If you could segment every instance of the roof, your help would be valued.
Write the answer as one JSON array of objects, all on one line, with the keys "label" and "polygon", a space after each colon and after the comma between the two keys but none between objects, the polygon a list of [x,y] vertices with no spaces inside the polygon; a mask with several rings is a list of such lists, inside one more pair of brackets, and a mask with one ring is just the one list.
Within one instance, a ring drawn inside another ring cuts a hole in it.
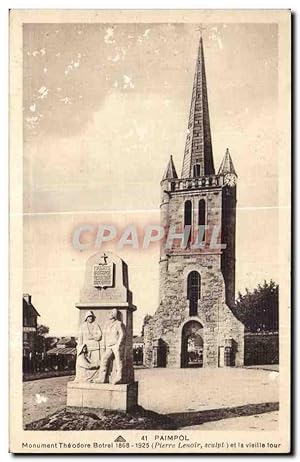
[{"label": "roof", "polygon": [[53,348],[47,351],[47,355],[58,355],[56,354],[63,355],[76,355],[76,348],[59,348],[55,347],[57,348]]},{"label": "roof", "polygon": [[224,156],[224,157],[220,166],[218,174],[224,174],[231,173],[235,175],[236,175],[236,173],[230,154],[228,147]]},{"label": "roof", "polygon": [[40,315],[36,309],[31,302],[29,304],[28,302],[24,296],[23,297],[23,311],[25,307],[25,309],[33,311],[36,316],[40,316]]},{"label": "roof", "polygon": [[75,337],[61,337],[57,342],[57,346],[62,345],[68,345],[70,347],[74,347],[76,346],[76,342]]},{"label": "roof", "polygon": [[182,178],[190,178],[194,176],[194,165],[199,165],[199,171],[196,176],[202,176],[215,174],[213,158],[210,124],[208,102],[206,75],[202,36],[200,39],[193,86],[191,103],[189,116],[187,136],[182,169]]},{"label": "roof", "polygon": [[175,166],[174,164],[172,155],[171,155],[166,169],[163,178],[163,180],[168,179],[176,179],[178,178]]}]

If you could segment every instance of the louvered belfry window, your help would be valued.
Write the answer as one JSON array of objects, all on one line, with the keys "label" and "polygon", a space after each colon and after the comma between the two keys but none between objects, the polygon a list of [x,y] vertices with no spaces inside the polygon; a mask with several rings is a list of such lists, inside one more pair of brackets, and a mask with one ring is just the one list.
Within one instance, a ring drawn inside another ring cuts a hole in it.
[{"label": "louvered belfry window", "polygon": [[[187,200],[184,205],[184,226],[192,225],[192,202],[189,200]],[[191,231],[190,231],[188,240],[187,244],[188,248],[190,246],[191,238]]]},{"label": "louvered belfry window", "polygon": [[[198,225],[204,227],[206,224],[206,203],[204,199],[202,199],[199,201],[198,210]],[[202,242],[205,241],[205,229],[203,229],[202,234]]]}]

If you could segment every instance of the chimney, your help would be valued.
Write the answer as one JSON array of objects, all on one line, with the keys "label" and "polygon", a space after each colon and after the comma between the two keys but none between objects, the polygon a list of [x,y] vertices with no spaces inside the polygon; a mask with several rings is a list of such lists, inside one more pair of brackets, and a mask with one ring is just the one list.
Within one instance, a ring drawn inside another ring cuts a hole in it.
[{"label": "chimney", "polygon": [[23,297],[29,306],[31,303],[31,295],[27,293],[22,295],[24,296]]}]

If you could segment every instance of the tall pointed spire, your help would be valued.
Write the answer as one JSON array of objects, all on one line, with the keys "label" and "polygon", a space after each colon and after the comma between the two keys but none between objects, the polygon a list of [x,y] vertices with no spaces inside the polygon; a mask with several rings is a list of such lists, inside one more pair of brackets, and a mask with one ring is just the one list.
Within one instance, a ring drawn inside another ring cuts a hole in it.
[{"label": "tall pointed spire", "polygon": [[169,179],[176,179],[178,178],[172,155],[170,155],[170,158],[167,167],[163,176],[162,180]]},{"label": "tall pointed spire", "polygon": [[223,175],[229,173],[231,173],[237,176],[230,154],[229,150],[227,147],[226,152],[220,166],[218,173],[218,175]]},{"label": "tall pointed spire", "polygon": [[207,90],[206,76],[203,47],[203,40],[201,35],[199,47],[194,79],[191,105],[188,126],[188,131],[182,169],[182,178],[190,178],[196,176],[215,174],[214,168],[212,147],[210,127]]}]

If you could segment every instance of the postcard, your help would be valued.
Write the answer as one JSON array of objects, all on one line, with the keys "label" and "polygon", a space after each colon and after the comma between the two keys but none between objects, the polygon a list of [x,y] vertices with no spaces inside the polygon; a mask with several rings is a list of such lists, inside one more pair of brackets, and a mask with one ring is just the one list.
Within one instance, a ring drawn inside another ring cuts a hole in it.
[{"label": "postcard", "polygon": [[204,453],[289,453],[291,449],[290,383],[291,313],[290,295],[291,221],[291,11],[282,10],[10,10],[10,451],[14,453],[171,453],[175,454]]}]

